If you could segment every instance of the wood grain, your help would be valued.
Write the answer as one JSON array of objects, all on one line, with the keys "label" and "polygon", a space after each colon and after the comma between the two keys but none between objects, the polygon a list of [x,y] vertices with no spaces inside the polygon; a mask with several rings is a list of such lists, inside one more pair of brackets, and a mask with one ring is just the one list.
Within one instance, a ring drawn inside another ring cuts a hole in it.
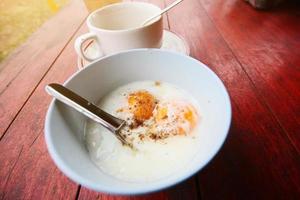
[{"label": "wood grain", "polygon": [[217,0],[213,1],[207,0],[201,0],[205,9],[225,39],[228,45],[238,59],[242,66],[249,76],[263,99],[282,127],[288,135],[294,145],[300,154],[300,62],[300,1],[289,1],[289,3],[268,12],[258,12],[246,3],[238,0]]},{"label": "wood grain", "polygon": [[[78,186],[65,177],[56,167],[49,156],[44,140],[44,120],[51,98],[44,90],[45,85],[52,82],[62,83],[72,74],[77,70],[77,56],[74,50],[74,38],[69,43],[36,89],[12,124],[0,143],[0,199],[75,199],[78,190]],[[85,24],[75,36],[76,37],[87,31]]]},{"label": "wood grain", "polygon": [[[191,0],[188,2],[184,2],[180,7],[175,10],[170,11],[169,16],[170,29],[179,33],[186,38],[191,47],[192,55],[210,66],[220,77],[228,88],[231,98],[233,110],[233,123],[227,140],[219,155],[204,170],[199,173],[199,178],[201,195],[203,199],[295,199],[300,197],[300,164],[299,155],[275,117],[257,91],[257,87],[249,78],[224,39],[219,33],[198,0]],[[243,14],[243,10],[239,10],[239,14]],[[225,2],[219,2],[221,6]],[[217,9],[216,14],[221,11]]]},{"label": "wood grain", "polygon": [[[192,56],[202,61],[215,71],[224,82],[231,96],[233,112],[233,121],[229,135],[223,147],[213,161],[194,177],[169,189],[151,194],[139,196],[116,196],[95,192],[79,186],[68,179],[57,169],[49,156],[44,142],[43,131],[44,117],[51,98],[45,93],[44,88],[47,83],[54,82],[62,83],[77,70],[77,57],[73,48],[74,38],[87,31],[84,24],[71,41],[69,41],[87,13],[81,1],[75,0],[68,8],[57,17],[63,25],[65,35],[60,35],[62,31],[52,31],[57,22],[50,22],[23,47],[15,53],[15,58],[8,59],[0,68],[0,139],[6,129],[8,129],[0,141],[0,199],[198,199],[300,199],[299,114],[299,37],[299,14],[298,7],[289,6],[269,12],[257,12],[241,0],[186,0],[179,6],[169,12],[165,26],[185,37],[191,49]],[[150,0],[161,7],[172,2],[174,0]],[[66,15],[73,16],[72,22],[67,20]],[[43,38],[49,40],[42,47]]]},{"label": "wood grain", "polygon": [[33,91],[36,86],[60,53],[64,48],[66,44],[79,27],[87,15],[87,12],[83,3],[81,0],[73,0],[69,5],[64,8],[55,16],[47,22],[35,33],[32,36],[29,40],[6,60],[0,67],[0,138],[1,138],[17,114]]}]

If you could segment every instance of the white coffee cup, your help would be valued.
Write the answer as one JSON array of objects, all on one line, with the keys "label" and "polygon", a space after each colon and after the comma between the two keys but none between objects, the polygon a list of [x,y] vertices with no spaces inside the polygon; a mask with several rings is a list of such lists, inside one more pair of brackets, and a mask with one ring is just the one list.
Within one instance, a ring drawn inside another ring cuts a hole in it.
[{"label": "white coffee cup", "polygon": [[[75,50],[79,56],[88,61],[93,61],[103,56],[130,49],[143,48],[160,48],[162,44],[163,28],[163,21],[161,16],[144,26],[141,25],[145,20],[161,11],[159,7],[149,3],[135,2],[125,2],[121,3],[118,3],[106,6],[91,13],[87,19],[87,25],[90,32],[78,37],[75,42]],[[95,40],[98,47],[98,54],[94,57],[90,57],[84,53],[83,44],[88,40]]]}]

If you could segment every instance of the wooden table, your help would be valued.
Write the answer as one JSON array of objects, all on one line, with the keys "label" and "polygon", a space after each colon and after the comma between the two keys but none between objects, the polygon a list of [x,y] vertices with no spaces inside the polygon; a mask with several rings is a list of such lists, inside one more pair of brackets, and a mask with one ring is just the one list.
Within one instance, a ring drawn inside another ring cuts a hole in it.
[{"label": "wooden table", "polygon": [[[88,31],[84,22],[88,14],[82,1],[75,0],[41,27],[32,37],[0,66],[0,199],[152,199],[300,199],[300,31],[300,14],[299,3],[291,3],[270,11],[257,11],[242,0],[186,0],[177,8],[169,12],[165,20],[165,27],[182,35],[190,46],[192,56],[202,61],[215,71],[224,82],[230,94],[233,108],[233,120],[229,135],[222,149],[209,165],[189,180],[169,189],[155,193],[136,197],[122,197],[93,192],[71,181],[58,170],[49,156],[44,142],[44,118],[51,98],[45,93],[44,88],[47,83],[54,82],[62,83],[77,70],[77,57],[73,48],[74,38]],[[151,0],[149,1],[163,7],[173,0]]]}]

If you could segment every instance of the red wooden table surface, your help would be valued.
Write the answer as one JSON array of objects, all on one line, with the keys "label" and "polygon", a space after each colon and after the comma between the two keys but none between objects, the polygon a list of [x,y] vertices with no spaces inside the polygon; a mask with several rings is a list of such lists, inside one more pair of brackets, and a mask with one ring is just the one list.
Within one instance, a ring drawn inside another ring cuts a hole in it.
[{"label": "red wooden table surface", "polygon": [[[148,195],[122,197],[93,192],[69,180],[58,170],[50,158],[45,145],[44,136],[44,122],[45,114],[51,99],[44,91],[45,85],[51,82],[63,82],[77,70],[77,57],[73,48],[74,38],[88,31],[84,22],[88,14],[82,1],[73,0],[69,5],[43,25],[25,44],[0,65],[0,199],[172,199],[300,199],[300,32],[300,2],[291,2],[280,7],[269,11],[257,11],[242,0],[186,0],[175,9],[169,12],[164,21],[165,27],[182,35],[190,45],[191,55],[208,65],[224,82],[231,96],[233,115],[232,125],[227,139],[222,149],[209,165],[190,179],[172,188]],[[162,7],[172,2],[172,0],[148,0]]]}]

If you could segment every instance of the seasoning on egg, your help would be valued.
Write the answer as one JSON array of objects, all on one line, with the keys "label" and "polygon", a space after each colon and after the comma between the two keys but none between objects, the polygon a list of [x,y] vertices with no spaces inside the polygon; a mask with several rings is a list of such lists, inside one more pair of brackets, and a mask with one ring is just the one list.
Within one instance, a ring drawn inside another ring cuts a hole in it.
[{"label": "seasoning on egg", "polygon": [[161,82],[159,81],[155,81],[155,86],[160,86],[161,84]]},{"label": "seasoning on egg", "polygon": [[139,91],[129,94],[128,99],[129,109],[134,111],[133,112],[135,122],[132,127],[136,127],[140,125],[145,121],[152,117],[154,108],[155,108],[155,99],[153,95],[152,95],[147,91]]},{"label": "seasoning on egg", "polygon": [[125,109],[121,108],[116,111],[117,113],[125,111],[123,110]]},{"label": "seasoning on egg", "polygon": [[[191,133],[196,125],[198,119],[196,110],[193,105],[183,99],[161,99],[157,96],[151,93],[147,90],[137,90],[127,94],[125,98],[126,98],[127,102],[127,106],[117,109],[117,113],[123,112],[126,116],[127,128],[126,134],[128,139],[134,140],[138,140],[141,142],[148,140],[158,141],[159,140],[164,140],[170,137],[179,136],[186,136]],[[162,84],[158,81],[154,81],[154,86],[159,86]],[[128,134],[133,132],[131,131],[137,131],[139,134]]]},{"label": "seasoning on egg", "polygon": [[143,141],[145,137],[145,135],[143,134],[139,134],[139,136],[138,136],[141,141]]}]

